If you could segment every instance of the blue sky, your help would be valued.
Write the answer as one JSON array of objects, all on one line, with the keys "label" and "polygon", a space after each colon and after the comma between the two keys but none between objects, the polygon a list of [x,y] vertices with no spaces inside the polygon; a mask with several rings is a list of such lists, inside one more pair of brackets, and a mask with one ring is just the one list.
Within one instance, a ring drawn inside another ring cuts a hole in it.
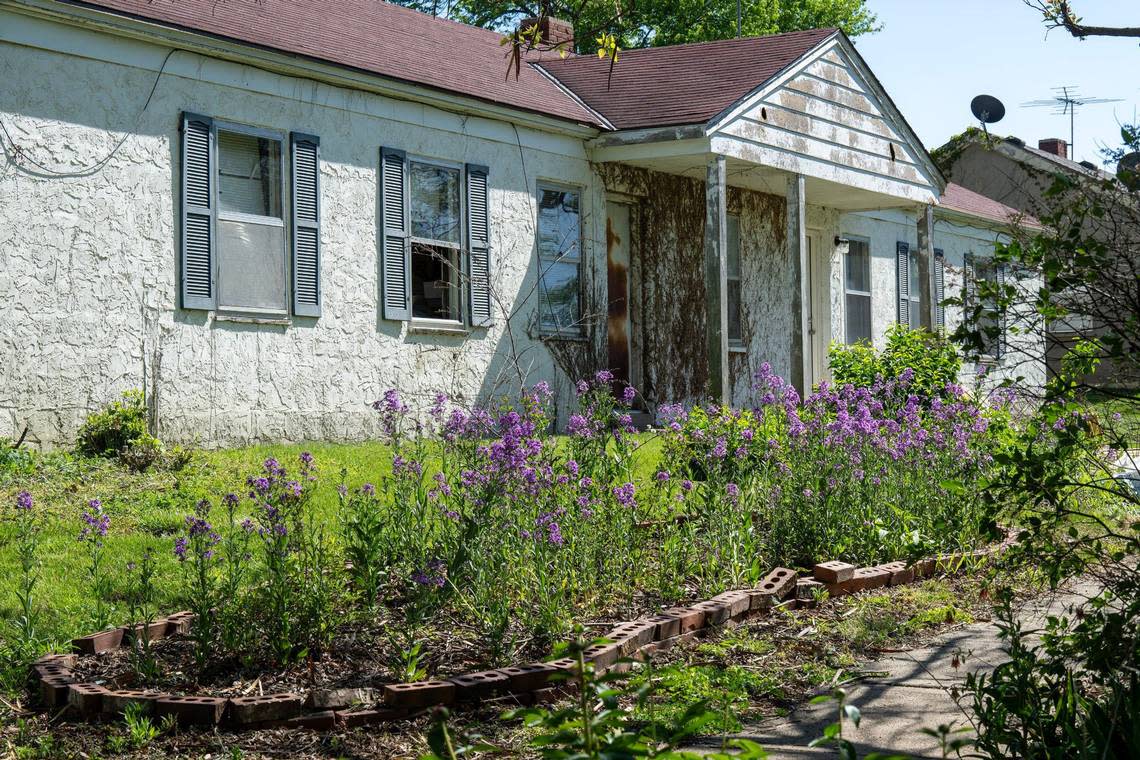
[{"label": "blue sky", "polygon": [[[1122,98],[1122,102],[1087,106],[1077,110],[1075,159],[1102,162],[1097,150],[1101,145],[1119,146],[1119,123],[1136,121],[1140,108],[1140,40],[1093,37],[1081,42],[1062,30],[1047,31],[1038,14],[1018,0],[868,0],[883,26],[880,32],[857,39],[855,44],[925,145],[932,150],[973,122],[968,105],[974,95],[985,92],[1000,98],[1007,108],[1006,118],[991,128],[1000,135],[1015,134],[1034,146],[1041,137],[1069,138],[1069,117],[1054,115],[1051,108],[1020,108],[1025,101],[1050,97],[1054,86],[1074,84],[1081,95],[1106,98]],[[1117,0],[1073,0],[1076,10],[1088,24],[1140,26],[1140,2]]]}]

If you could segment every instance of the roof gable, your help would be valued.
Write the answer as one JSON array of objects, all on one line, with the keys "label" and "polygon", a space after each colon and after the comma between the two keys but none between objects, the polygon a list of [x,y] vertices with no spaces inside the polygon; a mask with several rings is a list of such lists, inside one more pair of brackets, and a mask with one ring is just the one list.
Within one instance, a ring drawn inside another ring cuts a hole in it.
[{"label": "roof gable", "polygon": [[707,131],[721,150],[758,163],[909,199],[922,203],[933,202],[945,182],[926,150],[847,37],[838,33],[710,120]]},{"label": "roof gable", "polygon": [[595,56],[572,56],[565,59],[543,61],[538,65],[618,129],[623,129],[705,123],[790,66],[822,42],[838,33],[833,29],[818,29],[767,36],[622,51],[615,64]]},{"label": "roof gable", "polygon": [[597,125],[595,116],[531,66],[521,65],[517,80],[509,66],[510,47],[501,44],[502,34],[429,15],[380,0],[267,0],[232,2],[213,0],[87,0],[79,5],[320,61],[507,106],[581,123]]}]

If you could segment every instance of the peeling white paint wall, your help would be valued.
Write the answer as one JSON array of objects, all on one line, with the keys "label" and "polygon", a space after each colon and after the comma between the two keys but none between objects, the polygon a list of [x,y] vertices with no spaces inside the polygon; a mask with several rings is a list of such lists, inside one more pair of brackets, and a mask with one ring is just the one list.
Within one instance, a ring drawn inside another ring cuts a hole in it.
[{"label": "peeling white paint wall", "polygon": [[[587,278],[604,246],[600,186],[586,161],[581,140],[288,77],[180,51],[171,55],[148,108],[139,112],[169,50],[0,12],[0,118],[25,156],[0,163],[0,420],[0,436],[16,436],[27,424],[31,444],[68,445],[85,415],[130,388],[143,387],[158,410],[159,434],[166,440],[231,445],[260,441],[360,439],[375,433],[374,413],[366,406],[391,385],[423,400],[439,390],[470,401],[517,385],[519,374],[557,384],[562,404],[570,402],[568,384],[541,343],[528,337],[535,278],[535,183],[544,177],[582,186]],[[178,310],[176,236],[179,118],[183,110],[274,130],[307,132],[321,137],[323,316],[283,326],[219,321],[206,312]],[[490,166],[495,291],[509,308],[529,296],[512,322],[513,340],[508,340],[501,313],[492,328],[461,337],[409,333],[406,324],[381,320],[378,302],[377,167],[380,146],[399,147],[413,154]],[[45,176],[25,159],[73,173],[110,155],[104,166],[69,177]]]}]

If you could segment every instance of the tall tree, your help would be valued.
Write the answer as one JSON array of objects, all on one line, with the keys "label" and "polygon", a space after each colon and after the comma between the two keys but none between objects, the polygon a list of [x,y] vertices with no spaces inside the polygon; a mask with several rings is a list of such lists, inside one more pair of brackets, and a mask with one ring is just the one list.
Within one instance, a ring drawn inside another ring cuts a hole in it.
[{"label": "tall tree", "polygon": [[[504,32],[514,31],[523,19],[550,16],[571,21],[576,29],[575,52],[591,53],[606,45],[597,39],[604,36],[623,49],[733,38],[737,36],[738,0],[393,0],[398,3],[425,12]],[[838,27],[852,37],[877,31],[881,28],[876,15],[867,8],[867,0],[739,0],[740,32],[750,36],[824,27]]]}]

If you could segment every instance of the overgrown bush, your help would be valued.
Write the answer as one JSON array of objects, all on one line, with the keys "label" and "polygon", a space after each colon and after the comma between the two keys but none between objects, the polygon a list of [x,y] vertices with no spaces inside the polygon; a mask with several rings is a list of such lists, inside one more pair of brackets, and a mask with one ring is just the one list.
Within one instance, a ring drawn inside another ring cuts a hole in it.
[{"label": "overgrown bush", "polygon": [[140,390],[132,389],[123,393],[121,399],[112,402],[102,409],[89,415],[78,432],[76,447],[79,453],[89,456],[116,457],[120,452],[134,444],[148,434],[146,409],[143,394]]},{"label": "overgrown bush", "polygon": [[897,381],[905,371],[909,375],[908,390],[924,400],[942,394],[947,385],[958,381],[962,361],[955,346],[942,333],[932,333],[923,329],[912,329],[905,325],[895,325],[887,330],[887,344],[884,350],[878,351],[869,344],[861,342],[853,345],[833,344],[829,350],[829,365],[835,386],[852,385],[858,388],[871,388],[878,382]]}]

